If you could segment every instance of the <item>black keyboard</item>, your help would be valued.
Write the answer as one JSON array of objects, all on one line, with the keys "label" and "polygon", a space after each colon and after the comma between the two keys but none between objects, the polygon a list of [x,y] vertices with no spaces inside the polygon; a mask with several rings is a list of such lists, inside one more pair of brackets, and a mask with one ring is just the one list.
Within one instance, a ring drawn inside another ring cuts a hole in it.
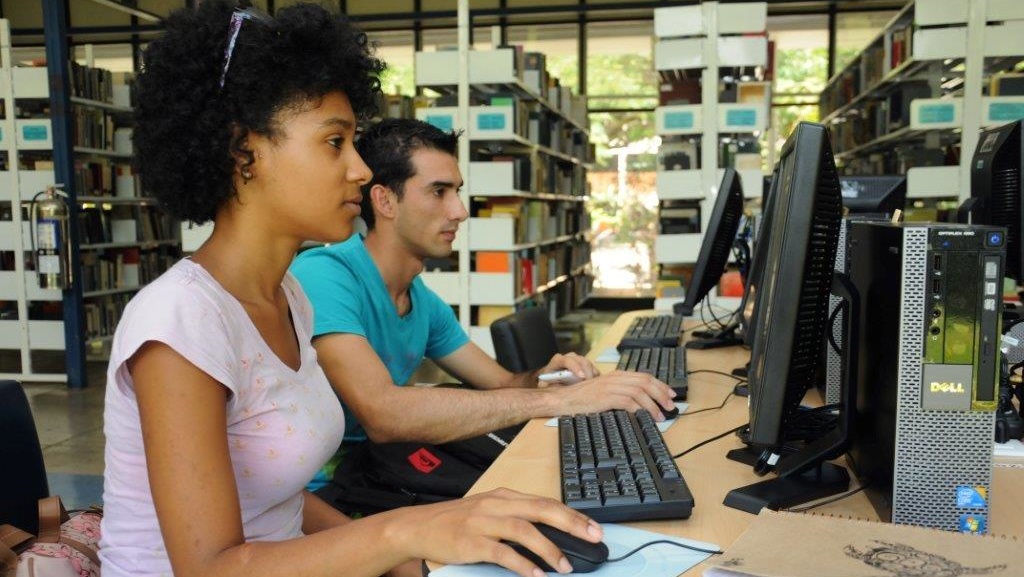
[{"label": "black keyboard", "polygon": [[694,499],[673,460],[653,419],[645,409],[632,413],[617,410],[591,414],[558,417],[561,470],[562,500],[567,506],[582,512],[600,522],[612,522],[688,518],[694,505]]},{"label": "black keyboard", "polygon": [[682,330],[683,316],[679,315],[657,315],[651,316],[639,317],[633,320],[617,347],[619,351],[632,348],[669,347],[678,346]]},{"label": "black keyboard", "polygon": [[686,400],[688,385],[686,362],[686,348],[677,346],[670,348],[651,348],[627,349],[622,351],[618,364],[617,369],[621,370],[639,372],[650,374],[674,389],[677,395],[676,400]]}]

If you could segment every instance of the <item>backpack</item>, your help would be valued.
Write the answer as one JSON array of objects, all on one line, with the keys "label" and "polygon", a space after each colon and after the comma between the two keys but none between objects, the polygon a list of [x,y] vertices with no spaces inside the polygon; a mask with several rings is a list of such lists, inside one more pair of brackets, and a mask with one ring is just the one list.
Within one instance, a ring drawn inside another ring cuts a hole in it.
[{"label": "backpack", "polygon": [[101,510],[93,508],[70,517],[57,495],[39,500],[39,536],[34,536],[11,525],[0,525],[0,575],[13,575],[17,577],[100,577],[100,562],[97,554],[100,535]]},{"label": "backpack", "polygon": [[405,506],[434,503],[463,497],[524,425],[519,425],[488,434],[442,445],[408,442],[378,444],[369,440],[350,446],[335,471],[331,483],[317,491],[317,495],[339,510],[351,516],[368,515]]}]

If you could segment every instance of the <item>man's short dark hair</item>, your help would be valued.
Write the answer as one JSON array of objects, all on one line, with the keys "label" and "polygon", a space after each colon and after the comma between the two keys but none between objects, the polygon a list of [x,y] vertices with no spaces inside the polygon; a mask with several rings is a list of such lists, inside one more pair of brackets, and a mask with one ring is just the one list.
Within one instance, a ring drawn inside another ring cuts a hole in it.
[{"label": "man's short dark hair", "polygon": [[374,185],[380,184],[391,189],[401,198],[405,182],[416,174],[411,159],[413,153],[420,149],[433,149],[456,156],[459,132],[453,131],[446,132],[428,123],[414,119],[404,119],[386,118],[363,132],[356,144],[357,151],[373,173],[372,179],[362,187],[362,217],[370,231],[375,227],[375,216],[370,191]]}]

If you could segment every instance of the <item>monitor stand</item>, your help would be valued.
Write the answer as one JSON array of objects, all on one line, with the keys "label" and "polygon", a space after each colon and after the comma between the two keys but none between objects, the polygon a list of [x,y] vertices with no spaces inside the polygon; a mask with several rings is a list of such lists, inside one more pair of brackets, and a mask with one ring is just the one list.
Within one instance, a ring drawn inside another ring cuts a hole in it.
[{"label": "monitor stand", "polygon": [[734,320],[727,325],[718,330],[700,331],[693,332],[693,336],[697,337],[686,342],[685,347],[689,349],[704,350],[734,346],[738,346],[744,344],[743,339],[737,336],[736,332],[740,327],[740,323]]},{"label": "monitor stand", "polygon": [[850,476],[845,468],[828,462],[821,462],[817,467],[802,473],[778,477],[729,491],[724,501],[724,505],[757,515],[764,507],[774,510],[783,509],[845,492],[849,487]]},{"label": "monitor stand", "polygon": [[732,370],[731,373],[734,376],[745,378],[749,376],[750,363],[749,361],[742,367],[738,367]]}]

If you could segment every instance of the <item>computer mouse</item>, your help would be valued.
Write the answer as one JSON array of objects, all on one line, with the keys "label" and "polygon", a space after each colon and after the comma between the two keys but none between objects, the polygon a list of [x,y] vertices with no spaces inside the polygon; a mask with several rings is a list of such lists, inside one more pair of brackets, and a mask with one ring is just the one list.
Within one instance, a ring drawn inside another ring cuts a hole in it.
[{"label": "computer mouse", "polygon": [[[593,543],[542,523],[533,523],[536,528],[557,547],[561,550],[572,567],[572,573],[589,573],[596,570],[607,561],[609,554],[608,547],[603,543]],[[508,544],[518,553],[527,558],[545,572],[552,572],[556,571],[534,552],[519,543],[509,542]]]},{"label": "computer mouse", "polygon": [[659,407],[666,421],[667,420],[677,418],[679,414],[679,407],[675,405],[671,410],[667,410],[662,407]]}]

